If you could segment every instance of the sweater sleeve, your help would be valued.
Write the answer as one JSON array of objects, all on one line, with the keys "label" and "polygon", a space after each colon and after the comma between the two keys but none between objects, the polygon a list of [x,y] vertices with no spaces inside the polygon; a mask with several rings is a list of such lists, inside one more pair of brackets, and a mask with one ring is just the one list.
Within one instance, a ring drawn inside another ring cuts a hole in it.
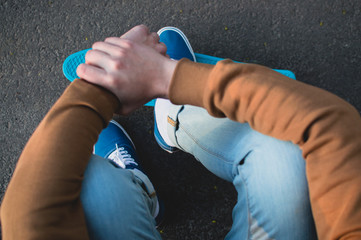
[{"label": "sweater sleeve", "polygon": [[288,78],[268,68],[252,64],[238,64],[228,60],[222,61],[213,66],[182,60],[177,65],[170,87],[170,100],[176,104],[189,104],[204,107],[212,116],[226,117],[239,122],[248,122],[253,129],[262,133],[282,140],[291,141],[301,147],[306,164],[306,173],[308,181],[312,211],[315,219],[319,239],[361,239],[361,119],[357,110],[345,101],[326,91]]},{"label": "sweater sleeve", "polygon": [[3,239],[88,239],[88,235],[84,216],[80,200],[81,185],[85,169],[92,153],[92,149],[101,131],[109,122],[119,104],[117,98],[109,92],[101,88],[81,80],[75,80],[67,89],[47,114],[33,134],[25,147],[17,165],[4,197],[1,208],[1,215],[3,235]]}]

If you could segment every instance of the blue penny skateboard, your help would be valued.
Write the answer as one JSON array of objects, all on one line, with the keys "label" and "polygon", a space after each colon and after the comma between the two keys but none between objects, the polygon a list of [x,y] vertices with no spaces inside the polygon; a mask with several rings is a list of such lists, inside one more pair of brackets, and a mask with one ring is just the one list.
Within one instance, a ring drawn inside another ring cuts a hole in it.
[{"label": "blue penny skateboard", "polygon": [[[67,57],[63,64],[63,72],[65,76],[68,80],[72,82],[74,79],[79,78],[76,73],[77,66],[81,64],[81,63],[85,63],[85,56],[86,52],[91,49],[86,49],[75,53]],[[202,63],[210,64],[214,65],[219,61],[225,59],[212,56],[196,53],[195,52],[196,61]],[[288,70],[272,69],[290,78],[295,79],[295,74],[292,72]],[[149,106],[154,106],[155,102],[155,99],[144,105]],[[235,62],[241,63],[242,62],[234,61]]]}]

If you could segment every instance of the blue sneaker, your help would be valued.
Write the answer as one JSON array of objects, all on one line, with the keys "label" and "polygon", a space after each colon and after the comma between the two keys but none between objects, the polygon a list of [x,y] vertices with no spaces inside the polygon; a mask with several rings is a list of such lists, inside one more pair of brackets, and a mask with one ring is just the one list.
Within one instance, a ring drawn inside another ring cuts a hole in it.
[{"label": "blue sneaker", "polygon": [[187,58],[192,61],[196,62],[196,58],[193,50],[187,38],[183,32],[179,29],[174,27],[164,27],[158,31],[158,34],[160,38],[160,42],[163,42],[167,47],[167,53],[171,59],[178,60],[182,59],[183,58]]},{"label": "blue sneaker", "polygon": [[[183,58],[187,58],[192,61],[196,62],[196,58],[193,50],[187,38],[183,32],[177,28],[173,27],[164,27],[157,32],[160,38],[160,42],[163,42],[167,47],[167,53],[170,58],[175,60],[179,60]],[[154,132],[155,138],[159,146],[164,150],[172,153],[178,150],[175,144],[176,143],[172,143],[167,134],[167,126],[168,110],[172,105],[169,100],[161,99],[157,99],[155,103],[154,112]]]},{"label": "blue sneaker", "polygon": [[120,124],[113,120],[111,120],[107,128],[103,129],[103,130],[99,136],[97,142],[94,147],[94,154],[98,155],[104,158],[109,159],[112,164],[117,167],[125,169],[137,169],[143,171],[137,161],[137,157],[134,144],[131,139],[127,133],[120,125]]},{"label": "blue sneaker", "polygon": [[144,190],[148,193],[149,197],[156,201],[156,208],[152,214],[155,219],[158,227],[164,217],[164,204],[160,201],[158,196],[155,191],[153,186],[149,179],[144,173],[138,161],[135,146],[131,139],[127,133],[120,124],[113,120],[111,120],[108,126],[103,130],[99,136],[97,141],[94,147],[94,154],[98,155],[104,158],[109,160],[114,166],[118,168],[129,169],[143,182],[142,186]]}]

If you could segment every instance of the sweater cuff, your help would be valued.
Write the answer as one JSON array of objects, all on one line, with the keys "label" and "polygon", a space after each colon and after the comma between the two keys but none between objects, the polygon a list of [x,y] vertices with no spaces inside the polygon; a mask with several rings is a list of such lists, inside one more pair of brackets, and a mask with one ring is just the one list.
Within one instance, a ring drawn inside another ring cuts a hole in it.
[{"label": "sweater cuff", "polygon": [[169,93],[169,98],[173,104],[182,105],[187,104],[196,106],[203,107],[203,96],[208,78],[209,75],[214,66],[209,64],[197,63],[191,61],[187,59],[183,59],[178,62],[175,70],[170,84]]},{"label": "sweater cuff", "polygon": [[120,103],[117,97],[112,93],[104,88],[85,81],[80,79],[75,79],[66,90],[63,94],[67,96],[64,100],[69,102],[71,104],[80,104],[88,107],[92,109],[99,114],[102,118],[104,122],[104,126],[106,126],[112,117],[114,113],[118,111],[120,107]]}]

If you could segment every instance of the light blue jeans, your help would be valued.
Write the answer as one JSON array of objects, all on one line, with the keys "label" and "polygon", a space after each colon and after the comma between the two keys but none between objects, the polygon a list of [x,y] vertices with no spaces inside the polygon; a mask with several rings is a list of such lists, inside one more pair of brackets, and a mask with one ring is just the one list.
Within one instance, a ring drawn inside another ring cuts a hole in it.
[{"label": "light blue jeans", "polygon": [[[172,107],[169,116],[175,124],[168,124],[168,134],[177,147],[191,154],[209,170],[222,179],[232,182],[238,193],[237,202],[233,210],[233,226],[225,239],[316,239],[316,232],[310,206],[307,182],[305,174],[305,162],[298,146],[259,133],[251,129],[248,124],[241,124],[227,119],[213,118],[203,109],[186,105]],[[149,199],[147,192],[141,187],[141,181],[128,170],[118,169],[114,170],[106,160],[96,161],[92,158],[86,171],[82,193],[82,199],[87,220],[89,231],[97,239],[159,239],[161,235],[156,231],[154,221],[150,214],[153,205]]]}]

